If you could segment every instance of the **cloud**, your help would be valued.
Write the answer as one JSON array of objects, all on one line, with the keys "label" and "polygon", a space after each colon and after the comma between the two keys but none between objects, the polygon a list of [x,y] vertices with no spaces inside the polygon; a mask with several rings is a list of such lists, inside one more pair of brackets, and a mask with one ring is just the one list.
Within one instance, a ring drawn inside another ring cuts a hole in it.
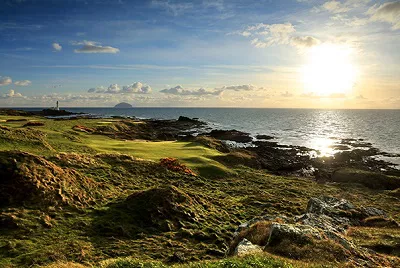
[{"label": "cloud", "polygon": [[326,2],[320,7],[323,9],[332,13],[342,13],[346,12],[350,10],[350,8],[338,1],[333,0],[331,1]]},{"label": "cloud", "polygon": [[29,80],[20,80],[22,81],[18,81],[14,82],[15,85],[20,86],[28,86],[32,84],[33,83]]},{"label": "cloud", "polygon": [[148,85],[143,85],[143,84],[139,82],[135,82],[135,83],[123,87],[122,90],[125,93],[131,93],[144,94],[148,94],[152,92],[152,90],[150,86]]},{"label": "cloud", "polygon": [[331,1],[326,1],[326,2],[319,6],[315,6],[312,10],[314,12],[323,12],[323,11],[332,13],[336,14],[349,12],[356,8],[363,7],[364,7],[372,0],[347,0],[343,1],[333,0],[329,0]]},{"label": "cloud", "polygon": [[95,88],[90,88],[88,91],[88,93],[103,93],[107,90],[102,86]]},{"label": "cloud", "polygon": [[295,37],[291,38],[291,44],[296,47],[301,48],[306,48],[315,46],[320,44],[321,42],[321,41],[313,37],[309,36],[297,36],[299,37]]},{"label": "cloud", "polygon": [[336,14],[330,18],[332,19],[330,20],[341,22],[339,23],[343,23],[348,26],[355,27],[363,26],[367,24],[368,22],[368,18],[350,17],[349,17],[345,14]]},{"label": "cloud", "polygon": [[0,77],[0,86],[6,86],[12,83],[12,81],[11,77]]},{"label": "cloud", "polygon": [[179,85],[173,88],[165,89],[159,91],[166,94],[177,95],[193,95],[198,96],[215,95],[217,96],[222,94],[223,90],[207,90],[203,88],[196,89],[194,90],[185,89],[181,86]]},{"label": "cloud", "polygon": [[23,98],[23,95],[14,91],[12,88],[7,94],[3,94],[1,97],[2,99],[17,98]]},{"label": "cloud", "polygon": [[230,86],[226,86],[222,87],[222,90],[226,90],[243,91],[249,91],[257,89],[257,87],[253,85],[249,84],[248,85],[244,85]]},{"label": "cloud", "polygon": [[245,30],[233,32],[229,34],[235,34],[247,37],[253,36],[254,37],[251,41],[251,44],[257,48],[265,48],[273,45],[282,44],[289,45],[300,48],[311,47],[320,44],[320,42],[317,38],[309,36],[293,36],[296,32],[295,26],[288,22],[281,24],[269,24],[259,23],[254,25],[248,26]]},{"label": "cloud", "polygon": [[118,84],[111,84],[104,93],[115,94],[117,94],[121,92],[121,90]]},{"label": "cloud", "polygon": [[117,94],[148,94],[152,92],[152,90],[150,86],[149,85],[145,85],[140,82],[136,82],[129,85],[121,87],[117,84],[111,84],[107,89],[101,86],[96,88],[91,88],[86,92],[91,93],[96,93]]},{"label": "cloud", "polygon": [[52,46],[55,52],[58,52],[62,50],[62,46],[58,43],[52,43]]},{"label": "cloud", "polygon": [[193,8],[193,4],[191,3],[181,3],[169,1],[153,0],[151,3],[153,7],[165,9],[166,11],[174,16],[178,16],[180,14],[185,12],[185,11]]},{"label": "cloud", "polygon": [[116,48],[109,46],[101,46],[100,43],[92,41],[88,41],[84,40],[83,42],[72,42],[73,45],[83,45],[83,47],[79,49],[75,49],[74,52],[77,53],[109,53],[114,54],[119,52],[120,50],[117,48]]},{"label": "cloud", "polygon": [[286,92],[281,94],[282,97],[289,98],[295,96],[287,91]]},{"label": "cloud", "polygon": [[400,29],[400,1],[397,1],[393,2],[388,2],[383,4],[379,6],[375,5],[368,10],[367,14],[371,15],[371,20],[374,21],[386,22],[392,24],[392,30],[396,30]]}]

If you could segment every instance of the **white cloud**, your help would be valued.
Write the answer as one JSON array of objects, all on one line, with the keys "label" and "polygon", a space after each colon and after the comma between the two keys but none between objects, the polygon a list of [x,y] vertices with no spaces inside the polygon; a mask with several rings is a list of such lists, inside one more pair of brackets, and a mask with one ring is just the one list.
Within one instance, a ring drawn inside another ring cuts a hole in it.
[{"label": "white cloud", "polygon": [[273,45],[282,44],[287,45],[291,45],[298,48],[311,47],[320,44],[320,42],[317,38],[310,36],[293,36],[296,32],[295,26],[288,22],[281,24],[272,24],[272,25],[261,23],[256,24],[248,27],[243,31],[237,31],[230,34],[237,34],[245,37],[254,36],[259,36],[251,39],[251,44],[257,48],[265,48]]},{"label": "white cloud", "polygon": [[55,52],[56,51],[57,52],[62,50],[62,46],[58,43],[53,43],[52,46]]},{"label": "white cloud", "polygon": [[333,0],[331,1],[326,2],[321,6],[322,8],[323,9],[333,13],[342,13],[346,12],[350,10],[350,8],[338,1]]},{"label": "white cloud", "polygon": [[111,84],[107,89],[101,86],[96,88],[91,88],[86,92],[91,93],[97,93],[118,94],[148,94],[152,92],[152,90],[150,86],[149,85],[145,85],[140,82],[135,82],[135,83],[125,86],[121,87],[117,84]]},{"label": "white cloud", "polygon": [[291,44],[296,47],[301,48],[306,48],[315,46],[320,44],[321,42],[321,41],[313,37],[309,36],[299,36],[297,37],[293,37],[291,40]]},{"label": "white cloud", "polygon": [[2,99],[17,98],[23,98],[23,95],[14,91],[12,88],[7,94],[3,94],[1,97]]},{"label": "white cloud", "polygon": [[104,93],[116,94],[120,93],[121,90],[118,84],[111,84]]},{"label": "white cloud", "polygon": [[0,77],[0,86],[6,86],[12,83],[12,81],[11,77]]},{"label": "white cloud", "polygon": [[74,52],[77,53],[109,53],[114,54],[119,52],[120,50],[117,48],[116,48],[109,46],[101,46],[100,43],[92,41],[87,41],[85,40],[81,42],[72,42],[73,45],[83,45],[83,47],[79,49],[75,49]]},{"label": "white cloud", "polygon": [[253,85],[249,84],[248,85],[244,85],[230,86],[226,86],[222,87],[222,90],[226,90],[243,91],[249,91],[257,89],[257,87]]},{"label": "white cloud", "polygon": [[33,83],[29,80],[20,80],[22,81],[18,81],[14,82],[15,85],[20,86],[28,86],[32,84]]},{"label": "white cloud", "polygon": [[198,96],[213,95],[217,95],[217,96],[222,94],[223,90],[207,90],[203,88],[195,89],[196,90],[185,89],[181,86],[179,85],[173,88],[165,89],[159,91],[166,94],[177,95],[194,95]]},{"label": "white cloud", "polygon": [[345,14],[336,14],[330,18],[334,21],[337,21],[341,23],[343,23],[348,26],[355,27],[363,26],[367,24],[368,23],[368,19],[366,18],[353,17],[349,17]]},{"label": "white cloud", "polygon": [[312,11],[317,12],[321,12],[323,11],[332,13],[336,14],[349,12],[357,8],[364,7],[372,0],[347,0],[343,1],[333,0],[329,0],[331,1],[327,1],[321,5],[312,9]]},{"label": "white cloud", "polygon": [[148,94],[152,92],[152,90],[150,86],[148,85],[143,85],[143,84],[139,82],[135,82],[135,83],[123,87],[122,90],[125,93],[131,93],[144,94]]},{"label": "white cloud", "polygon": [[396,30],[400,29],[400,1],[396,1],[394,2],[388,2],[383,4],[379,6],[375,5],[368,10],[367,14],[371,15],[371,20],[373,21],[377,21],[386,22],[392,24],[392,30]]}]

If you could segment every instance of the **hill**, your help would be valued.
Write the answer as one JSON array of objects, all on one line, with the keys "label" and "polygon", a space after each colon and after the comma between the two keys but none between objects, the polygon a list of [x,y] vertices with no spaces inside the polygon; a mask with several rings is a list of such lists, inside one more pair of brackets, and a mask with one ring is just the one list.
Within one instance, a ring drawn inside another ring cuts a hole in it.
[{"label": "hill", "polygon": [[130,104],[125,102],[122,102],[114,106],[114,108],[132,108],[134,107]]}]

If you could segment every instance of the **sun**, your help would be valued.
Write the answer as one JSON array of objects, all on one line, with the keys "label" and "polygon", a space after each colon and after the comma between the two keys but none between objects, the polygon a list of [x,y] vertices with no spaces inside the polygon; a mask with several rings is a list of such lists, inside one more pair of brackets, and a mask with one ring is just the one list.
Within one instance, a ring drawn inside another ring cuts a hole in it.
[{"label": "sun", "polygon": [[322,44],[309,49],[307,53],[308,63],[302,68],[302,72],[304,83],[304,89],[306,94],[311,94],[323,97],[325,96],[344,95],[350,93],[356,81],[357,75],[357,70],[351,59],[353,53],[353,49],[346,45],[326,44]]}]

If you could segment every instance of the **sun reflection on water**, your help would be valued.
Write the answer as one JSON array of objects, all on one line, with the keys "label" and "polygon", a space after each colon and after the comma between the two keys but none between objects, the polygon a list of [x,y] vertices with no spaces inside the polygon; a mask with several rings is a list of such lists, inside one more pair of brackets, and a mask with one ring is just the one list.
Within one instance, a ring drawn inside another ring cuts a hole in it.
[{"label": "sun reflection on water", "polygon": [[335,142],[334,140],[328,138],[324,138],[320,137],[322,138],[315,138],[310,141],[311,145],[311,148],[313,148],[319,151],[319,152],[318,156],[323,157],[328,156],[332,156],[335,152],[335,150],[333,149]]}]

